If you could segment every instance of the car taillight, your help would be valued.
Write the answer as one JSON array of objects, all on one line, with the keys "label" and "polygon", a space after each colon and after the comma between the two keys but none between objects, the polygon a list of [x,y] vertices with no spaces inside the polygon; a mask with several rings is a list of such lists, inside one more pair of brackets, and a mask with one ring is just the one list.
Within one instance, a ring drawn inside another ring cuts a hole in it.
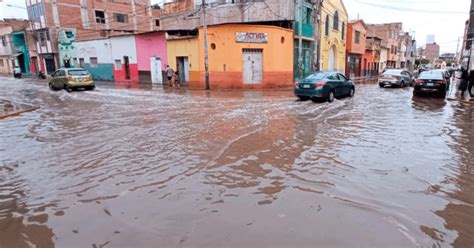
[{"label": "car taillight", "polygon": [[421,84],[425,82],[425,80],[417,79],[416,82],[417,84]]},{"label": "car taillight", "polygon": [[436,83],[440,84],[444,84],[447,82],[444,80],[437,80]]},{"label": "car taillight", "polygon": [[318,87],[321,87],[325,85],[327,83],[325,82],[319,82],[315,84],[317,88]]},{"label": "car taillight", "polygon": [[300,84],[299,82],[295,82],[295,87],[298,88],[299,88]]}]

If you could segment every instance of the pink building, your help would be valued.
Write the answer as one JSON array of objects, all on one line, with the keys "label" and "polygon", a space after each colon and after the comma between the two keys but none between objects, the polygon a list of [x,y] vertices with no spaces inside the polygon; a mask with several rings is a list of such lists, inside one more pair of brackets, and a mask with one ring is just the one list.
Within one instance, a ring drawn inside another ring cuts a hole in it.
[{"label": "pink building", "polygon": [[148,33],[139,34],[135,35],[136,50],[138,69],[138,78],[139,82],[144,83],[155,83],[159,84],[163,83],[163,73],[167,64],[167,57],[166,34],[165,32],[152,32]]}]

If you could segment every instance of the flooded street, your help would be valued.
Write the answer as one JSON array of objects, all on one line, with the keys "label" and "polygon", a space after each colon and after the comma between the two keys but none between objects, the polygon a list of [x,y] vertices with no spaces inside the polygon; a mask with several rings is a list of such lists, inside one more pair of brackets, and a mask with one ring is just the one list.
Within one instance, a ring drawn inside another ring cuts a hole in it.
[{"label": "flooded street", "polygon": [[291,92],[210,92],[131,87],[127,85],[99,84],[95,91],[80,92],[50,91],[44,82],[0,78],[0,99],[40,107],[34,111],[0,120],[0,247],[346,247],[426,247],[437,246],[472,247],[474,243],[474,111],[473,105],[436,98],[412,98],[412,88],[396,89],[382,89],[375,85],[357,85],[355,97],[342,99],[329,103],[298,102]]}]

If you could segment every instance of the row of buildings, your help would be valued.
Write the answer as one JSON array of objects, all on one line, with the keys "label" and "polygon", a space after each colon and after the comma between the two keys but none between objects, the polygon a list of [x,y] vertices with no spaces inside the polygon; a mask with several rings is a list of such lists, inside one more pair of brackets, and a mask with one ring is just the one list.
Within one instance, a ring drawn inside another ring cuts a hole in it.
[{"label": "row of buildings", "polygon": [[159,5],[151,5],[150,0],[26,0],[29,21],[5,20],[0,25],[0,35],[3,42],[0,48],[0,73],[8,72],[17,64],[25,74],[34,74],[42,71],[50,74],[60,67],[82,67],[90,71],[95,79],[128,82],[140,82],[163,83],[163,73],[168,65],[178,72],[180,80],[188,83],[190,87],[204,88],[207,59],[211,88],[254,88],[288,86],[294,81],[316,70],[340,71],[351,77],[375,76],[386,67],[413,69],[416,44],[411,35],[403,31],[401,23],[380,24],[370,25],[361,20],[349,21],[348,12],[342,0],[297,0],[293,1],[271,0],[177,0]]}]

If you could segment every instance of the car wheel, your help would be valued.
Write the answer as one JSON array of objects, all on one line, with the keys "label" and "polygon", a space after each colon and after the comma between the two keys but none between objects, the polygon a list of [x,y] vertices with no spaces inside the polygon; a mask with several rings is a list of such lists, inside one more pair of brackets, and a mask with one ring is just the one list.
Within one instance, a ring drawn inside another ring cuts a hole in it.
[{"label": "car wheel", "polygon": [[400,85],[400,88],[404,88],[405,86],[405,84],[403,80]]},{"label": "car wheel", "polygon": [[353,97],[355,94],[355,89],[353,86],[350,90],[349,97]]},{"label": "car wheel", "polygon": [[64,84],[64,89],[68,92],[72,92],[72,88],[70,87],[66,84]]},{"label": "car wheel", "polygon": [[330,91],[328,95],[327,100],[329,102],[333,102],[335,97],[334,92],[332,91]]},{"label": "car wheel", "polygon": [[379,84],[379,87],[381,88],[385,87],[381,84]]},{"label": "car wheel", "polygon": [[306,101],[310,100],[310,97],[304,96],[298,96],[298,99],[301,101]]},{"label": "car wheel", "polygon": [[87,90],[94,90],[95,88],[95,86],[91,86],[87,87]]}]

